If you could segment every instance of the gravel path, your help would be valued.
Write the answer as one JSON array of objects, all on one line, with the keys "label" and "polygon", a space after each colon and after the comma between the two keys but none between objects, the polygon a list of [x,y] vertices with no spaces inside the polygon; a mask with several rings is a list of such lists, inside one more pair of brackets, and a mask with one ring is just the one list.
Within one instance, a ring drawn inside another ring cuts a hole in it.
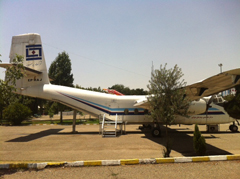
[{"label": "gravel path", "polygon": [[29,179],[36,178],[34,179],[68,178],[75,179],[73,178],[105,179],[107,178],[112,179],[119,179],[142,178],[149,178],[174,179],[179,178],[190,179],[194,178],[203,179],[209,178],[224,179],[236,179],[240,178],[240,171],[239,169],[240,165],[240,161],[223,161],[219,162],[213,162],[191,163],[160,164],[123,166],[91,167],[62,168],[48,168],[43,170],[37,171],[22,171],[24,170],[12,171],[16,173],[3,175],[2,178],[7,179],[19,179],[23,178],[25,179]]}]

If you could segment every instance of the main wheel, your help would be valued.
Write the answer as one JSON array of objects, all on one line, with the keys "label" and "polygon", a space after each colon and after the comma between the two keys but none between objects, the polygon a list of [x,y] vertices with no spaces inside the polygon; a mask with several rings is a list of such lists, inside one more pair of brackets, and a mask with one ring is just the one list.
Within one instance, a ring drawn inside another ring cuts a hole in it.
[{"label": "main wheel", "polygon": [[152,132],[152,136],[155,137],[160,137],[161,136],[161,132],[160,128],[153,128]]},{"label": "main wheel", "polygon": [[238,131],[238,127],[235,125],[230,125],[229,128],[231,131],[232,132],[237,132]]}]

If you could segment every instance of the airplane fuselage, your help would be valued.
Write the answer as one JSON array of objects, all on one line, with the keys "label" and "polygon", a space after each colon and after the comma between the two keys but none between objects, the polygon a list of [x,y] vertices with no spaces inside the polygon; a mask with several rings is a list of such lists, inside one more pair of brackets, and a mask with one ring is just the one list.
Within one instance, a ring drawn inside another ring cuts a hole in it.
[{"label": "airplane fuselage", "polygon": [[[149,111],[146,109],[134,107],[134,105],[137,100],[145,99],[148,98],[144,95],[132,95],[120,96],[109,94],[91,91],[68,87],[48,84],[45,84],[40,86],[38,85],[23,89],[19,93],[19,94],[46,99],[49,100],[59,102],[80,111],[96,116],[102,116],[105,114],[107,119],[114,120],[117,113],[119,120],[123,121],[129,124],[137,123],[135,124],[153,123],[153,120],[149,114]],[[213,104],[209,110],[208,115],[205,114],[206,102],[201,99],[198,101],[193,101],[190,106],[191,115],[187,117],[176,116],[174,123],[178,124],[211,124],[228,123],[234,121],[234,119],[230,118],[221,106],[215,105]]]}]

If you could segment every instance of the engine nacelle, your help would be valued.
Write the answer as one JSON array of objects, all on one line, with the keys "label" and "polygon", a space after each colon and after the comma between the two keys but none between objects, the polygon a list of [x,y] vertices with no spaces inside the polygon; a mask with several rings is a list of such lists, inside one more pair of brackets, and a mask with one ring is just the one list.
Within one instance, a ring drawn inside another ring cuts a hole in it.
[{"label": "engine nacelle", "polygon": [[190,113],[187,115],[195,115],[204,113],[206,110],[206,105],[207,105],[205,101],[202,99],[201,99],[197,101],[192,101],[190,104],[188,111]]}]

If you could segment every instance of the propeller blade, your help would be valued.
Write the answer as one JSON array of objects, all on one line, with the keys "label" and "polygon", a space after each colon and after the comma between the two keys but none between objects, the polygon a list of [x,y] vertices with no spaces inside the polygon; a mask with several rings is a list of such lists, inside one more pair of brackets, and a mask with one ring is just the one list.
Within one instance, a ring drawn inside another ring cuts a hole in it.
[{"label": "propeller blade", "polygon": [[208,110],[210,106],[211,103],[213,102],[215,95],[212,95],[210,99],[207,101],[206,99],[206,112],[205,110],[206,116],[206,120],[208,117]]}]

